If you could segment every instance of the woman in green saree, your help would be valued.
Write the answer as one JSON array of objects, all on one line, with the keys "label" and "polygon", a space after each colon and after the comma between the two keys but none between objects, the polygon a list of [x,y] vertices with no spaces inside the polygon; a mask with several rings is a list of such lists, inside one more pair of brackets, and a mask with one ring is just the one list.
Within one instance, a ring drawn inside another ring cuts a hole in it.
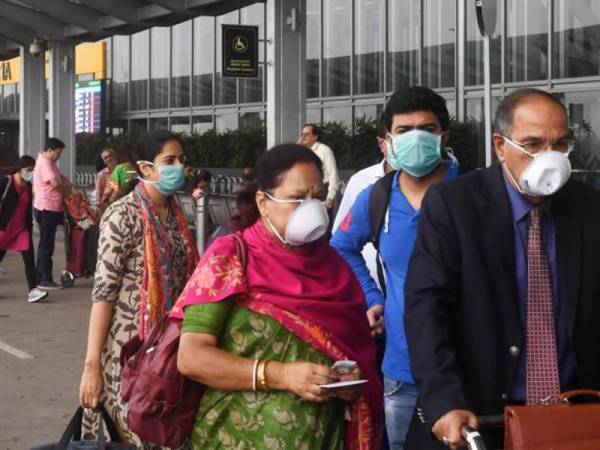
[{"label": "woman in green saree", "polygon": [[[257,164],[256,222],[240,234],[242,247],[232,235],[220,238],[208,249],[172,311],[172,317],[183,319],[178,365],[181,373],[207,386],[200,404],[191,440],[192,449],[377,449],[380,443],[381,417],[381,387],[376,367],[375,348],[368,325],[363,293],[351,270],[323,238],[329,221],[323,202],[322,164],[313,152],[298,144],[277,146],[265,154]],[[357,361],[357,369],[342,376],[330,367],[337,360]],[[331,389],[321,386],[333,382],[354,380],[366,378],[367,384]]]}]

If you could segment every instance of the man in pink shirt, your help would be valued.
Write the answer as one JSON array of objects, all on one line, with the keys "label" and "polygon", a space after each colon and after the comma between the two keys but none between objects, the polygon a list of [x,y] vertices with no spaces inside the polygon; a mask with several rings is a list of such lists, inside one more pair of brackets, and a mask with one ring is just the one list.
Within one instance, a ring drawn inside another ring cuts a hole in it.
[{"label": "man in pink shirt", "polygon": [[63,219],[63,200],[71,185],[69,181],[61,174],[56,164],[61,155],[65,145],[62,141],[56,138],[48,138],[42,152],[38,155],[33,175],[34,198],[33,203],[35,219],[38,223],[40,232],[36,269],[36,276],[38,288],[47,290],[60,289],[62,286],[53,282],[52,272],[53,264],[52,258],[54,252],[56,229]]}]

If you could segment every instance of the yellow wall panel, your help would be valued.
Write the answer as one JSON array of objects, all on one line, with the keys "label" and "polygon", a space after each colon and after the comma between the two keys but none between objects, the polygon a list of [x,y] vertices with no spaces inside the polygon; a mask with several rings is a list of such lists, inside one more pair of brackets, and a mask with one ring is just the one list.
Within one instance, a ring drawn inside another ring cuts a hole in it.
[{"label": "yellow wall panel", "polygon": [[[94,79],[104,79],[106,76],[106,59],[105,42],[101,41],[94,43],[86,43],[80,44],[75,47],[75,71],[76,75],[89,74],[94,74]],[[0,61],[0,85],[5,84],[11,84],[20,82],[20,56],[12,59],[4,61]],[[45,78],[49,79],[49,52],[45,51]]]}]

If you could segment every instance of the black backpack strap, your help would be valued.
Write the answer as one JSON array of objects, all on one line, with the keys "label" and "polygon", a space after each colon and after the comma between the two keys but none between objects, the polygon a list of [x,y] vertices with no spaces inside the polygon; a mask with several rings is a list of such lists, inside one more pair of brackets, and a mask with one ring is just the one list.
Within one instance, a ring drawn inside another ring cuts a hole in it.
[{"label": "black backpack strap", "polygon": [[376,264],[377,266],[377,275],[380,286],[385,296],[386,293],[386,286],[383,266],[379,250],[379,241],[381,230],[385,220],[389,205],[393,180],[396,172],[394,171],[387,174],[379,180],[375,182],[371,191],[369,201],[369,211],[370,215],[369,219],[372,232],[371,241],[377,252]]},{"label": "black backpack strap", "polygon": [[379,249],[379,238],[381,229],[383,225],[388,208],[393,180],[396,172],[390,172],[374,183],[373,187],[370,194],[369,202],[370,222],[372,233],[371,241],[377,250]]}]

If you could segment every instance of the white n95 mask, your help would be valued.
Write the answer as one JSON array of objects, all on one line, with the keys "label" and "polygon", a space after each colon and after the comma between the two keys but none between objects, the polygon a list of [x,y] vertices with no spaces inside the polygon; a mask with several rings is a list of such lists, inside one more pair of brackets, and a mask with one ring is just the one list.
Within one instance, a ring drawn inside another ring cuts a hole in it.
[{"label": "white n95 mask", "polygon": [[283,238],[268,218],[266,218],[269,226],[282,243],[292,246],[299,246],[313,242],[325,235],[329,225],[329,219],[325,205],[322,201],[316,199],[302,200],[286,200],[278,199],[267,193],[265,193],[270,199],[278,203],[299,203],[297,209],[293,211],[288,219],[285,229],[285,235]]},{"label": "white n95 mask", "polygon": [[549,150],[534,154],[527,152],[522,146],[508,138],[504,137],[511,145],[532,158],[531,162],[521,174],[517,183],[508,167],[506,171],[518,188],[519,192],[525,195],[536,196],[549,196],[555,193],[561,189],[570,177],[572,168],[569,158],[568,158],[570,151],[565,153],[553,150]]}]

